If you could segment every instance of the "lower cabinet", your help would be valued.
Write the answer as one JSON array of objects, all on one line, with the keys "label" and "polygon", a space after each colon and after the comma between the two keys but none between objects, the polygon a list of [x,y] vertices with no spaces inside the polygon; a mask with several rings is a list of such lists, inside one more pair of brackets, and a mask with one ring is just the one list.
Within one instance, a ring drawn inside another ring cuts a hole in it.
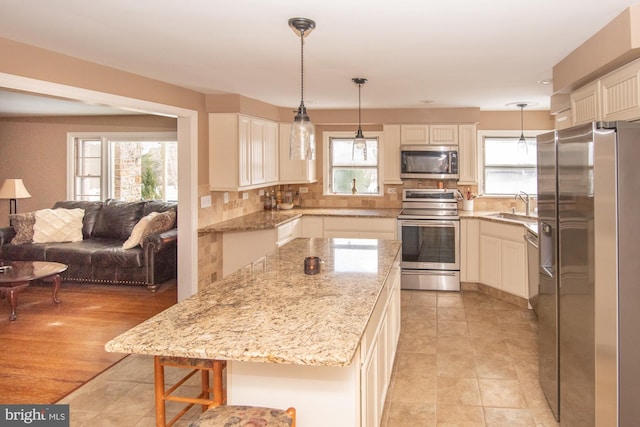
[{"label": "lower cabinet", "polygon": [[462,219],[460,227],[460,281],[465,282],[477,283],[480,282],[480,242],[479,244],[480,234],[479,230],[480,224],[480,219]]},{"label": "lower cabinet", "polygon": [[384,405],[389,385],[400,332],[400,275],[399,262],[396,262],[370,320],[361,343],[361,355],[362,359],[361,370],[361,426],[380,426]]},{"label": "lower cabinet", "polygon": [[289,242],[294,239],[302,236],[302,222],[301,218],[297,218],[286,222],[277,226],[276,229],[276,246],[281,246]]},{"label": "lower cabinet", "polygon": [[397,233],[397,222],[396,218],[373,218],[351,217],[340,217],[324,216],[324,237],[327,238],[362,238],[395,240]]},{"label": "lower cabinet", "polygon": [[528,298],[526,251],[523,227],[518,225],[502,224],[489,221],[481,221],[480,226],[480,282],[487,285],[524,298]]}]

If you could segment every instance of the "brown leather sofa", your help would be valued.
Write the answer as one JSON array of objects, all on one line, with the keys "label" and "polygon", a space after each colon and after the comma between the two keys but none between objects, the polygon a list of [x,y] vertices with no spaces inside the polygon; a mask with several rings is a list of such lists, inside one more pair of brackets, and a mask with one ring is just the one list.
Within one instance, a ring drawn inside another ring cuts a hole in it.
[{"label": "brown leather sofa", "polygon": [[64,281],[100,283],[126,285],[145,285],[150,291],[155,292],[160,284],[177,276],[177,227],[147,236],[143,239],[143,246],[138,245],[130,249],[122,249],[123,245],[140,219],[152,212],[162,212],[178,208],[175,203],[156,201],[125,202],[111,199],[104,201],[61,201],[56,203],[52,209],[63,208],[67,209],[80,208],[85,210],[82,230],[83,240],[76,242],[54,243],[36,243],[12,244],[11,241],[16,233],[12,227],[0,228],[0,253],[3,260],[24,260],[60,262],[68,265],[68,269],[62,274]]}]

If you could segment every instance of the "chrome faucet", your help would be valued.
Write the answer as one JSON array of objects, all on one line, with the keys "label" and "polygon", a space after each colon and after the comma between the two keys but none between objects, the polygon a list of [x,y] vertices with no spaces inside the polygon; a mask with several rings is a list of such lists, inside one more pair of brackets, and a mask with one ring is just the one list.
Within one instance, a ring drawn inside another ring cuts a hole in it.
[{"label": "chrome faucet", "polygon": [[526,214],[528,216],[530,216],[530,197],[526,192],[522,191],[519,192],[519,193],[515,195],[515,200],[521,199],[525,204]]}]

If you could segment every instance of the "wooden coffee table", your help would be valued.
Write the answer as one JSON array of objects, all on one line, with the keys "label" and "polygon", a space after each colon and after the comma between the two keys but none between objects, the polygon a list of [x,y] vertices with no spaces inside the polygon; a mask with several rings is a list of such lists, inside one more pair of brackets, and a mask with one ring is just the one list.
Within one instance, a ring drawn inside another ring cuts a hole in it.
[{"label": "wooden coffee table", "polygon": [[53,281],[53,300],[57,305],[61,302],[57,298],[57,293],[60,287],[62,280],[60,274],[65,271],[68,267],[64,264],[54,262],[38,261],[4,261],[3,265],[12,267],[10,270],[0,274],[0,293],[9,297],[10,304],[11,308],[10,321],[16,320],[17,293],[27,288],[33,280],[40,280]]}]

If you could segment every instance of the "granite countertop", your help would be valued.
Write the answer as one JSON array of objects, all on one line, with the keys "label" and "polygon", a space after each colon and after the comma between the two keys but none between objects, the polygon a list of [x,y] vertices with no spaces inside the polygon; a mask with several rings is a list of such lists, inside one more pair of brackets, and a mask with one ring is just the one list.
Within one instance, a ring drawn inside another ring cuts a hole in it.
[{"label": "granite countertop", "polygon": [[[351,363],[381,290],[400,248],[400,241],[361,239],[329,239],[299,238],[279,248],[272,254],[210,285],[191,297],[175,305],[108,342],[105,346],[107,351],[112,352],[197,358],[329,366],[345,366]],[[320,256],[324,262],[321,273],[316,275],[304,275],[302,262],[306,256]]]},{"label": "granite countertop", "polygon": [[338,216],[361,217],[386,218],[396,218],[401,209],[360,209],[338,208],[296,208],[289,210],[281,210],[261,211],[202,227],[197,231],[201,233],[242,231],[272,229],[283,223],[293,219],[302,217],[303,215],[320,216]]}]

